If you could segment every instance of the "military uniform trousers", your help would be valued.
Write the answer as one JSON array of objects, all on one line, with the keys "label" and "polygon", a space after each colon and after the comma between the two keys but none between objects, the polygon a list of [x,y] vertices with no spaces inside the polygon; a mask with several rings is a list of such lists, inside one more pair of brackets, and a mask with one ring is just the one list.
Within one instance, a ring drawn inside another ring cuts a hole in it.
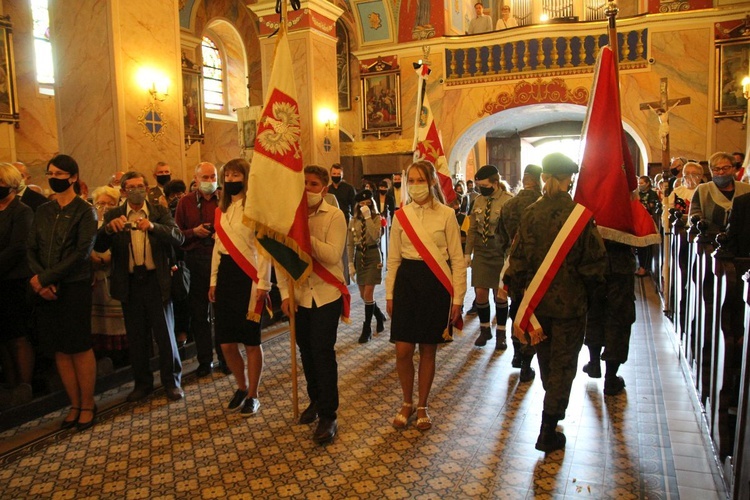
[{"label": "military uniform trousers", "polygon": [[622,364],[628,360],[631,327],[635,320],[635,296],[634,292],[635,276],[632,272],[627,274],[606,274],[606,299],[592,306],[589,310],[587,317],[585,340],[586,346],[603,346],[602,360],[616,362]]}]

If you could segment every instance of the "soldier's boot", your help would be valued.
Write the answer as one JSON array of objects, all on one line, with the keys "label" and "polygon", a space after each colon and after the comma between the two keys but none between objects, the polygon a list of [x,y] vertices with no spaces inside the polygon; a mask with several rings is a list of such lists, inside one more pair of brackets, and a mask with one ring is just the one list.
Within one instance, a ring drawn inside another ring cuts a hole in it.
[{"label": "soldier's boot", "polygon": [[368,322],[364,322],[362,332],[358,341],[361,345],[370,341],[372,337],[371,324]]},{"label": "soldier's boot", "polygon": [[382,333],[385,329],[384,322],[388,319],[386,315],[381,311],[376,303],[374,303],[374,314],[376,321],[376,333]]},{"label": "soldier's boot", "polygon": [[559,417],[542,412],[542,422],[539,436],[535,445],[535,448],[540,451],[547,453],[565,448],[566,438],[564,434],[556,430]]},{"label": "soldier's boot", "polygon": [[496,340],[495,351],[503,351],[507,349],[506,332],[505,328],[496,328]]},{"label": "soldier's boot", "polygon": [[492,339],[492,332],[490,326],[480,326],[480,331],[479,335],[475,341],[474,346],[482,347],[486,345],[488,340]]},{"label": "soldier's boot", "polygon": [[589,378],[601,378],[602,374],[601,371],[600,358],[602,346],[594,345],[589,345],[588,347],[590,356],[590,360],[587,364],[583,366],[582,371],[588,374]]},{"label": "soldier's boot", "polygon": [[613,396],[621,393],[626,386],[623,378],[617,375],[620,363],[612,361],[607,361],[606,364],[607,369],[606,371],[603,391],[605,395]]},{"label": "soldier's boot", "polygon": [[521,352],[522,345],[518,339],[514,336],[511,337],[513,348],[513,357],[510,365],[514,368],[521,368],[523,363],[523,356]]},{"label": "soldier's boot", "polygon": [[523,383],[532,381],[535,377],[535,370],[530,366],[533,356],[522,356],[522,363],[519,380]]},{"label": "soldier's boot", "polygon": [[507,300],[500,300],[502,301],[495,300],[496,312],[496,343],[495,350],[507,350],[506,331],[506,327],[509,309]]}]

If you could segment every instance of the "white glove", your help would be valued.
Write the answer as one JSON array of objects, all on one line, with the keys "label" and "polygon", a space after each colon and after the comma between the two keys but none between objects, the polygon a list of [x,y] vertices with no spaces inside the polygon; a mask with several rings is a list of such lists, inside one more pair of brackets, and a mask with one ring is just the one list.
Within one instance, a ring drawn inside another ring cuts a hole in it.
[{"label": "white glove", "polygon": [[356,273],[355,265],[351,263],[349,265],[349,274],[350,276],[354,276]]},{"label": "white glove", "polygon": [[465,263],[467,268],[471,267],[471,261],[472,263],[471,255],[465,254],[464,257]]},{"label": "white glove", "polygon": [[369,207],[365,205],[364,205],[360,207],[360,211],[362,215],[365,219],[370,219],[371,217],[371,211]]}]

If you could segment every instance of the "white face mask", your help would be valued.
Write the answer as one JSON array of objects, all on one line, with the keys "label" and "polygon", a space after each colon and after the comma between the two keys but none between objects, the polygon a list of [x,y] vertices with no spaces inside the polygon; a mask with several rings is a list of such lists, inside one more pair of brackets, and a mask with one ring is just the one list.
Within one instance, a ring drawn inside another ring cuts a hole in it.
[{"label": "white face mask", "polygon": [[429,195],[429,186],[426,184],[417,184],[413,185],[408,185],[408,192],[411,199],[418,203],[425,201]]},{"label": "white face mask", "polygon": [[315,207],[318,204],[322,201],[322,194],[320,193],[313,193],[308,191],[307,193],[306,191],[307,199],[307,204],[309,208]]}]

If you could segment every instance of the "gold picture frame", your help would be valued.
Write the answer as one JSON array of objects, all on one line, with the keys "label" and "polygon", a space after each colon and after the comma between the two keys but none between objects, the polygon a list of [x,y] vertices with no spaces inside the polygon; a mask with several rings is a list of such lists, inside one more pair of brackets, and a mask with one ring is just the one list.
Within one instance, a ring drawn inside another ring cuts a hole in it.
[{"label": "gold picture frame", "polygon": [[748,100],[744,97],[742,81],[745,77],[750,76],[750,38],[739,39],[716,43],[716,72],[718,80],[716,85],[715,108],[715,117],[742,117],[747,112]]},{"label": "gold picture frame", "polygon": [[401,132],[400,73],[398,69],[389,71],[377,72],[363,74],[361,78],[362,106],[362,129],[363,135],[385,135]]}]

